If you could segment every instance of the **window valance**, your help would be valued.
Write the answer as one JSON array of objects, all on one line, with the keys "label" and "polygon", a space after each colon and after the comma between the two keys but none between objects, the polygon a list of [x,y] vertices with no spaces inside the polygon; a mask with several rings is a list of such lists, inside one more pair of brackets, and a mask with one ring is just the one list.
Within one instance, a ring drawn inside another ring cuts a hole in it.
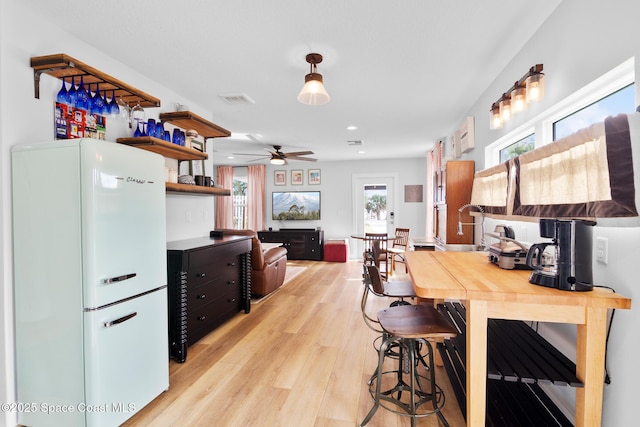
[{"label": "window valance", "polygon": [[620,114],[581,130],[560,140],[514,158],[500,165],[475,173],[472,203],[485,207],[487,212],[518,219],[522,217],[588,218],[592,219],[605,218],[638,217],[636,201],[638,191],[638,160],[634,158],[632,144],[638,146],[640,139],[640,114]]}]

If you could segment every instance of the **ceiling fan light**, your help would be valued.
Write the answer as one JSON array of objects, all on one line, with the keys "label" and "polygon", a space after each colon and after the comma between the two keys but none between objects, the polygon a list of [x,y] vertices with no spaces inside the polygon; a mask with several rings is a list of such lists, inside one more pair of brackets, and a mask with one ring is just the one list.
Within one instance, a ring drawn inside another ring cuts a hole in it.
[{"label": "ceiling fan light", "polygon": [[317,73],[310,73],[305,76],[305,83],[297,98],[302,103],[308,105],[322,105],[329,102],[330,98],[323,84],[323,78],[321,74]]},{"label": "ceiling fan light", "polygon": [[276,165],[283,165],[285,164],[285,160],[281,158],[272,158],[270,161],[271,164]]}]

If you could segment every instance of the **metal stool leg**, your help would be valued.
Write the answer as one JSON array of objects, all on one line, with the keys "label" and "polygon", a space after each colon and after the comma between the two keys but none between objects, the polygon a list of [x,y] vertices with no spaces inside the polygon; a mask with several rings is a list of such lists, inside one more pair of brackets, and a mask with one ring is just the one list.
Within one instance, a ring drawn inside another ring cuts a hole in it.
[{"label": "metal stool leg", "polygon": [[[444,427],[450,427],[441,411],[445,398],[443,392],[437,385],[435,379],[435,371],[432,367],[434,362],[432,345],[426,340],[422,339],[404,338],[388,335],[380,346],[378,356],[378,365],[369,383],[371,384],[375,378],[375,390],[369,389],[374,401],[374,405],[361,423],[360,427],[366,425],[374,415],[380,406],[399,415],[411,417],[411,426],[415,427],[418,418],[437,414]],[[396,343],[400,348],[397,369],[394,371],[383,371],[384,362],[390,347]],[[382,377],[386,374],[394,374],[397,380],[396,385],[382,392]],[[430,373],[428,378],[418,373],[418,368],[426,364],[420,350],[423,346],[428,350],[428,366],[423,367]],[[421,406],[429,401],[432,402],[433,410],[421,410]],[[403,391],[407,391],[410,395],[403,401],[401,400]],[[423,388],[421,379],[429,383],[429,389]],[[393,409],[381,402],[386,402],[394,405]],[[404,380],[404,374],[409,374],[408,383]],[[408,367],[403,363],[405,356],[408,360]]]}]

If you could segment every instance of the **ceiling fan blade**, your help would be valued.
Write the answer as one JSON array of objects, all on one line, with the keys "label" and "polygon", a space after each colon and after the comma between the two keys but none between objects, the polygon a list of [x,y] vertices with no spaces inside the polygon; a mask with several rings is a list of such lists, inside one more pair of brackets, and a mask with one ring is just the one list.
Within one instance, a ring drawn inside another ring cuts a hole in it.
[{"label": "ceiling fan blade", "polygon": [[308,155],[312,155],[315,153],[311,151],[301,151],[299,152],[291,152],[281,153],[288,157],[292,157]]},{"label": "ceiling fan blade", "polygon": [[246,153],[231,153],[234,155],[255,156],[258,156],[264,158],[269,158],[269,156],[262,153],[258,154]]},{"label": "ceiling fan blade", "polygon": [[300,160],[305,161],[316,162],[317,160],[318,159],[312,158],[302,157],[292,156],[294,157],[288,156],[287,158],[291,160]]}]

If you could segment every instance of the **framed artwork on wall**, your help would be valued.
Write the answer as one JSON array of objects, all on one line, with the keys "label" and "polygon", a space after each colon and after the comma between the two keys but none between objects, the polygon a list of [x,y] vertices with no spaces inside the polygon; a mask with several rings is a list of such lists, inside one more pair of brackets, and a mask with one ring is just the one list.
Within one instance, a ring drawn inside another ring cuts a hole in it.
[{"label": "framed artwork on wall", "polygon": [[286,171],[284,170],[278,170],[274,171],[274,185],[278,186],[282,186],[286,185]]},{"label": "framed artwork on wall", "polygon": [[320,169],[309,169],[308,172],[308,184],[313,185],[318,185],[322,182],[321,181]]},{"label": "framed artwork on wall", "polygon": [[291,184],[294,185],[302,185],[303,183],[303,170],[292,170],[291,173]]}]

